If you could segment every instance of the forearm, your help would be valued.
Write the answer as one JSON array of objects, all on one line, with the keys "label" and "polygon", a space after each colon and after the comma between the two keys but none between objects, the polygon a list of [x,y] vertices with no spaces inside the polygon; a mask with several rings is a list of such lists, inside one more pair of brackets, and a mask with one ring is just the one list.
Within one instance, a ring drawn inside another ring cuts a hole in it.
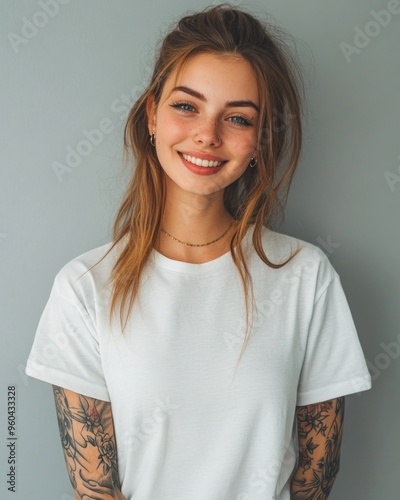
[{"label": "forearm", "polygon": [[[71,468],[69,466],[71,483],[73,487],[75,496],[75,500],[97,500],[100,498],[103,500],[126,500],[121,491],[118,473],[115,469],[109,469],[106,474],[103,467],[95,469],[91,463],[85,462],[84,467],[80,467],[77,459]],[[71,465],[69,457],[67,463]]]},{"label": "forearm", "polygon": [[118,491],[117,493],[116,491],[116,495],[114,500],[126,500],[122,493],[123,492]]},{"label": "forearm", "polygon": [[[90,441],[86,443],[86,449],[80,450],[75,450],[75,459],[73,462],[67,453],[66,458],[72,486],[73,486],[76,500],[97,500],[101,498],[101,500],[126,500],[122,493],[117,469],[104,463],[100,466],[96,466],[96,464],[93,460],[87,461],[82,454],[78,458],[78,452],[92,449],[99,453],[99,447],[91,446]],[[98,432],[96,436],[96,441],[100,444],[100,440],[104,440],[104,434]]]},{"label": "forearm", "polygon": [[[116,492],[112,498],[112,500],[126,500],[122,493],[119,491],[117,492]],[[77,493],[75,493],[75,500],[80,500],[83,498]],[[88,500],[92,498],[97,498],[99,497],[84,496],[85,500]]]},{"label": "forearm", "polygon": [[291,486],[290,490],[291,496],[290,495],[291,500],[327,500],[328,498],[334,482],[336,478],[334,477],[325,477],[321,475],[317,477],[304,476],[304,469],[300,467],[296,469],[291,482]]},{"label": "forearm", "polygon": [[61,440],[68,473],[76,500],[126,500],[121,492],[121,487],[118,474],[117,453],[111,407],[110,402],[101,401],[75,393],[57,386],[53,386],[55,400]]},{"label": "forearm", "polygon": [[343,430],[344,406],[344,397],[297,408],[297,419],[299,438],[299,454],[298,467],[291,479],[291,500],[324,500],[328,499],[339,470],[340,460],[340,449]]},{"label": "forearm", "polygon": [[[112,497],[109,497],[110,499],[115,500],[126,500],[121,491],[116,491],[113,495]],[[75,500],[81,500],[82,498],[82,497],[79,493],[75,492]],[[87,494],[84,498],[86,499],[84,500],[88,500],[92,498],[98,498],[97,496],[95,497],[87,496]]]},{"label": "forearm", "polygon": [[113,484],[102,481],[98,481],[95,474],[91,474],[90,479],[85,479],[83,475],[83,481],[77,481],[74,488],[75,500],[97,500],[101,498],[103,500],[126,500],[120,489]]}]

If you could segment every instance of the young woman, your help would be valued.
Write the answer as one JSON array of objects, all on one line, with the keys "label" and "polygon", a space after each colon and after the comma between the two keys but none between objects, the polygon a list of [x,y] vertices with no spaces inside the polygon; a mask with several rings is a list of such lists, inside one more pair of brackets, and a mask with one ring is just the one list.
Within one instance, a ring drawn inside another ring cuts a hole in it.
[{"label": "young woman", "polygon": [[369,389],[371,380],[339,277],[322,251],[312,244],[278,232],[274,228],[298,162],[301,147],[300,86],[297,69],[276,32],[243,10],[222,5],[182,18],[163,41],[149,85],[132,108],[125,129],[125,150],[134,152],[135,166],[114,226],[113,241],[71,260],[57,275],[27,362],[26,373],[53,385],[60,431],[69,475],[77,498],[155,500],[252,500],[327,499],[337,475],[343,426],[345,395]]}]

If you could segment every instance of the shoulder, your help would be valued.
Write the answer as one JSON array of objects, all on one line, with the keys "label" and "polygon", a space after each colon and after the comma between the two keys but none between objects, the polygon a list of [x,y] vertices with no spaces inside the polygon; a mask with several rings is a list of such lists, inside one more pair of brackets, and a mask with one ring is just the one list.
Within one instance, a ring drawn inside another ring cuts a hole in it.
[{"label": "shoulder", "polygon": [[313,260],[317,262],[324,262],[328,261],[326,254],[317,246],[309,242],[290,235],[274,231],[263,226],[262,239],[264,250],[267,251],[270,257],[278,261],[284,261],[299,249],[299,251],[296,256],[297,261],[302,261]]},{"label": "shoulder", "polygon": [[280,268],[276,270],[280,278],[293,282],[301,279],[306,284],[315,286],[319,290],[325,289],[334,279],[339,277],[326,254],[316,245],[312,243],[296,237],[286,234],[277,232],[267,228],[263,228],[262,237],[262,241],[263,249],[269,260],[275,264],[281,264],[290,259],[287,263]]},{"label": "shoulder", "polygon": [[118,244],[113,247],[113,243],[109,242],[85,252],[68,261],[58,272],[55,277],[53,287],[54,291],[66,298],[70,296],[90,294],[91,295],[103,289],[107,288],[113,267],[118,257],[120,248]]}]

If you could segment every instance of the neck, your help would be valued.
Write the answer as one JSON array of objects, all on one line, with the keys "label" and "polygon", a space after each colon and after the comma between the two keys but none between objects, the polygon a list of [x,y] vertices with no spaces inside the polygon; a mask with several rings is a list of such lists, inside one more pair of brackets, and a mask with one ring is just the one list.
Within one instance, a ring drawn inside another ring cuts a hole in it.
[{"label": "neck", "polygon": [[[182,202],[167,203],[163,215],[161,226],[173,239],[161,231],[156,248],[159,252],[172,259],[196,263],[212,260],[229,251],[231,237],[237,225],[232,217],[226,210],[223,204],[207,203],[192,196],[190,204]],[[176,240],[194,245],[203,245],[205,246],[195,246],[185,245]],[[217,239],[217,241],[209,245],[204,245]],[[220,237],[227,231],[224,237]]]}]

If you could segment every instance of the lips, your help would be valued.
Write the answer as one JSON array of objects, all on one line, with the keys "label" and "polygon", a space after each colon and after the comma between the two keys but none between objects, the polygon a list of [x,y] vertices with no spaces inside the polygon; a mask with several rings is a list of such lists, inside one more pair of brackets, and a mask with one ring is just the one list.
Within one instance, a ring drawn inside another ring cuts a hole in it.
[{"label": "lips", "polygon": [[[226,161],[210,160],[197,157],[189,155],[185,153],[178,152],[179,156],[181,160],[188,170],[195,174],[203,176],[213,175],[219,172],[223,167]],[[198,166],[197,162],[202,163]]]},{"label": "lips", "polygon": [[205,167],[217,167],[222,165],[222,162],[215,161],[203,160],[198,158],[183,154],[183,158],[191,163],[192,163],[198,166]]},{"label": "lips", "polygon": [[185,160],[190,163],[199,167],[213,168],[220,167],[225,163],[225,161],[213,155],[208,155],[201,153],[184,153],[180,152],[179,155]]}]

